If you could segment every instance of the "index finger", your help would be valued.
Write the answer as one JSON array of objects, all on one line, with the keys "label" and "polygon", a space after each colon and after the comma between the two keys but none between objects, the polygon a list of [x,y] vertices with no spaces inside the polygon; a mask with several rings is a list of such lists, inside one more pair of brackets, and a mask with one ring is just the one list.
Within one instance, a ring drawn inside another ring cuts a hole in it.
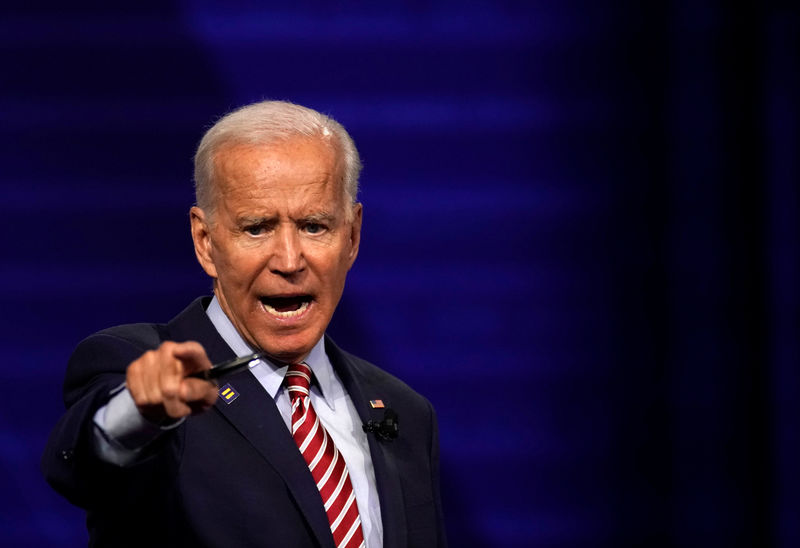
[{"label": "index finger", "polygon": [[187,342],[177,343],[173,346],[172,351],[173,356],[182,362],[184,376],[195,372],[210,369],[212,365],[203,347],[200,343],[193,341],[185,341]]}]

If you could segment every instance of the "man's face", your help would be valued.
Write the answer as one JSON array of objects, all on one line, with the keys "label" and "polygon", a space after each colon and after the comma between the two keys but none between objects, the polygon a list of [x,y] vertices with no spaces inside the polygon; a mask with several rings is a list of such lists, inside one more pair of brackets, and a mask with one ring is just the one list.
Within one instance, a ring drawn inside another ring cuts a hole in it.
[{"label": "man's face", "polygon": [[296,137],[284,142],[261,145],[234,145],[224,148],[216,156],[215,212],[211,215],[196,207],[191,210],[192,233],[198,258],[205,271],[214,279],[214,289],[221,306],[243,337],[252,345],[285,362],[296,362],[304,359],[325,330],[341,297],[347,273],[357,256],[361,223],[361,205],[352,206],[342,189],[342,165],[332,147],[318,138]]}]

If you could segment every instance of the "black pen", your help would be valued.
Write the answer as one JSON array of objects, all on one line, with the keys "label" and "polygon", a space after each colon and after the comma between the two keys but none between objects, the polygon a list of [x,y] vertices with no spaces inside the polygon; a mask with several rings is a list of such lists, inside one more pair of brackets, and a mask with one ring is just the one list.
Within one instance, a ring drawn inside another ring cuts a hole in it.
[{"label": "black pen", "polygon": [[252,354],[235,358],[215,365],[210,369],[205,370],[189,374],[187,377],[194,378],[198,378],[206,380],[213,380],[226,375],[232,374],[241,370],[248,366],[253,361],[266,357],[266,354],[262,352],[257,352]]}]

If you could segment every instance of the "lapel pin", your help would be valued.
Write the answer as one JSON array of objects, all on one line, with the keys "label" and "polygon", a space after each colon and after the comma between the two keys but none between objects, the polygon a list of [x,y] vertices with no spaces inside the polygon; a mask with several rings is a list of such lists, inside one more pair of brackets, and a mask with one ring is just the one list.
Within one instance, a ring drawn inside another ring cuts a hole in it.
[{"label": "lapel pin", "polygon": [[229,404],[239,397],[239,393],[228,383],[223,386],[219,389],[219,397],[227,404]]},{"label": "lapel pin", "polygon": [[383,402],[381,398],[376,400],[371,400],[369,401],[370,405],[373,409],[381,409],[385,407]]}]

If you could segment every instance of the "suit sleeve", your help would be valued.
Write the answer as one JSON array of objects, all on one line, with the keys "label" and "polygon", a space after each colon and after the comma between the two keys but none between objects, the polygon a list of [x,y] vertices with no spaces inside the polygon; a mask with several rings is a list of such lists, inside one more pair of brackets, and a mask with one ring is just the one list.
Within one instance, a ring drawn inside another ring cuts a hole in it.
[{"label": "suit sleeve", "polygon": [[[74,504],[88,509],[109,499],[109,490],[117,489],[121,482],[130,481],[136,474],[136,470],[127,470],[101,460],[95,455],[93,418],[98,409],[108,402],[114,389],[123,383],[127,366],[158,342],[130,340],[115,334],[102,332],[85,339],[75,350],[68,364],[64,385],[64,402],[67,410],[53,429],[44,451],[41,463],[42,472],[50,485]],[[140,467],[148,467],[149,458],[143,458]],[[156,443],[150,451],[157,452],[162,444]]]}]

